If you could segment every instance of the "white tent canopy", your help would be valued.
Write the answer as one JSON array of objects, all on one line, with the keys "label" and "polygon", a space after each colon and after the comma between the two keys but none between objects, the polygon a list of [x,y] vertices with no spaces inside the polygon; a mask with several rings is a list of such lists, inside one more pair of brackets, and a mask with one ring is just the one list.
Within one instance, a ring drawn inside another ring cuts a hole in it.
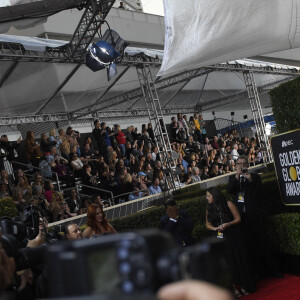
[{"label": "white tent canopy", "polygon": [[[0,89],[0,116],[27,114],[38,111],[45,101],[51,97],[56,89],[64,80],[76,65],[69,63],[24,62],[20,61]],[[222,71],[214,71],[205,76],[198,77],[187,81],[181,90],[182,83],[165,88],[159,92],[162,107],[172,107],[181,106],[184,98],[184,105],[191,105],[204,104],[245,90],[245,84],[241,74],[234,72]],[[44,113],[55,113],[68,112],[94,104],[112,83],[107,81],[106,71],[93,72],[83,64],[72,78],[45,108]],[[130,67],[117,83],[112,86],[103,99],[107,99],[140,87],[135,67]],[[39,51],[47,47],[53,47],[66,44],[65,42],[34,38],[0,35],[0,41],[9,41],[21,44],[26,48]],[[299,68],[245,59],[229,62],[223,65],[236,65],[260,67],[269,67],[281,69],[299,70]],[[132,57],[141,53],[153,58],[162,58],[164,51],[158,50],[127,47],[125,55]],[[285,79],[287,76],[260,73],[255,75],[257,86],[263,86]],[[137,101],[132,101],[115,105],[105,110],[121,110],[145,108],[144,102],[142,98]],[[0,61],[0,78],[2,78],[11,65],[12,61]],[[160,65],[152,65],[152,72],[153,78],[157,75]],[[128,66],[118,65],[118,75]],[[180,89],[180,93],[173,97],[173,95]]]},{"label": "white tent canopy", "polygon": [[183,71],[191,68],[200,67],[246,57],[250,57],[288,49],[300,47],[300,33],[299,29],[300,11],[300,0],[250,0],[246,1],[234,0],[219,1],[215,0],[164,0],[165,18],[165,50],[163,62],[160,72],[160,76]]}]

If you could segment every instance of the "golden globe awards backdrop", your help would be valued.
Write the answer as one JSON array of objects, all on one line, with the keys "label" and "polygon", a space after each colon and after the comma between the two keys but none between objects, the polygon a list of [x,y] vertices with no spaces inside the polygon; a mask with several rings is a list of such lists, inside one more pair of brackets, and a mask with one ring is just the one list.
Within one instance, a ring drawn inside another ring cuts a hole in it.
[{"label": "golden globe awards backdrop", "polygon": [[281,193],[282,199],[285,205],[300,205],[300,129],[275,136],[271,139],[271,143],[275,166],[276,171]]}]

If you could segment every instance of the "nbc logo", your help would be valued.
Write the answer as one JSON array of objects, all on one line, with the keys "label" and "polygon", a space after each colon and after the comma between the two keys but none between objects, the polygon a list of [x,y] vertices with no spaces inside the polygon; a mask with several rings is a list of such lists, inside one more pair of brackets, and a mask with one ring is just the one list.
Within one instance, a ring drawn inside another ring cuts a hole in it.
[{"label": "nbc logo", "polygon": [[282,141],[282,148],[293,145],[293,140],[288,140],[290,141]]}]

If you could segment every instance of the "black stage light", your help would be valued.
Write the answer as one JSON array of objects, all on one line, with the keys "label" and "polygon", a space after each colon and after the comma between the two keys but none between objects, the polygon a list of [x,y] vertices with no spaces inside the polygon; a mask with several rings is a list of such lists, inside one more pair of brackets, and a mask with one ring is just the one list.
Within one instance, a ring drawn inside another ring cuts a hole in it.
[{"label": "black stage light", "polygon": [[107,69],[107,76],[109,80],[117,74],[116,63],[121,61],[123,57],[125,48],[128,46],[128,43],[121,38],[118,33],[110,29],[108,29],[103,36],[101,40],[96,43],[94,43],[90,46],[86,55],[86,66],[90,68],[94,72],[101,70],[105,68]]},{"label": "black stage light", "polygon": [[234,116],[236,114],[233,112],[231,112],[231,116]]},{"label": "black stage light", "polygon": [[244,120],[247,120],[249,118],[247,117],[249,116],[245,115],[243,116]]}]

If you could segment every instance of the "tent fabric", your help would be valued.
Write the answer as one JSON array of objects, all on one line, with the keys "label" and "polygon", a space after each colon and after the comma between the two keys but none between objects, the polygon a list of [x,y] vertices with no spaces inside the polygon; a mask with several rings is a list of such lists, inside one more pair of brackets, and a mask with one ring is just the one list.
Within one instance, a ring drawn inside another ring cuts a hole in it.
[{"label": "tent fabric", "polygon": [[25,49],[25,50],[32,51],[46,51],[46,47],[55,48],[68,44],[69,42],[57,40],[45,39],[33,37],[29,37],[21,36],[10,35],[0,34],[0,42],[14,43],[18,44],[22,44]]},{"label": "tent fabric", "polygon": [[[22,44],[25,50],[36,51],[46,51],[46,48],[55,48],[63,46],[69,43],[66,41],[39,38],[35,37],[29,37],[12,35],[0,34],[0,42]],[[300,68],[295,66],[289,66],[285,65],[259,61],[251,59],[240,59],[238,60],[231,61],[221,64],[226,64],[235,65],[237,64],[252,67],[269,67],[285,69],[295,69],[300,70]],[[133,56],[141,54],[144,54],[149,57],[161,59],[165,56],[164,50],[150,49],[146,48],[130,47],[126,47],[125,52],[126,55]],[[195,70],[195,65],[190,68]]]},{"label": "tent fabric", "polygon": [[[54,93],[57,88],[73,70],[75,64],[64,63],[24,62],[20,61],[15,67],[8,78],[4,81],[0,90],[0,116],[8,116],[29,114],[38,110]],[[60,113],[83,108],[96,102],[101,96],[101,101],[141,87],[137,75],[136,68],[132,67],[111,87],[106,78],[106,71],[93,72],[83,64],[63,88],[45,108],[43,113]],[[208,76],[191,79],[175,97],[172,96],[182,87],[182,82],[159,91],[161,106],[174,107],[183,105],[183,98],[186,105],[204,104],[245,90],[245,81],[235,72],[212,71]],[[43,39],[0,35],[0,42],[8,41],[24,45],[26,49],[40,50],[46,47],[56,47],[66,42]],[[246,66],[283,68],[293,69],[293,67],[247,59],[232,61],[225,64]],[[129,47],[125,48],[125,56],[134,56],[142,53],[153,58],[162,58],[163,54],[162,50]],[[255,80],[258,87],[285,79],[288,76],[260,73],[255,73]],[[107,110],[119,109],[126,110],[145,108],[145,101],[141,98],[138,102],[128,101],[105,108]],[[12,65],[12,61],[0,60],[0,78],[4,78],[7,71]],[[155,65],[151,65],[151,73],[155,77],[160,69]],[[118,64],[117,69],[120,75],[128,65]]]},{"label": "tent fabric", "polygon": [[164,0],[165,22],[165,49],[163,63],[157,76],[163,76],[191,69],[243,58],[289,49],[300,47],[300,0],[250,0],[246,1],[234,0],[221,1],[217,0]]}]

